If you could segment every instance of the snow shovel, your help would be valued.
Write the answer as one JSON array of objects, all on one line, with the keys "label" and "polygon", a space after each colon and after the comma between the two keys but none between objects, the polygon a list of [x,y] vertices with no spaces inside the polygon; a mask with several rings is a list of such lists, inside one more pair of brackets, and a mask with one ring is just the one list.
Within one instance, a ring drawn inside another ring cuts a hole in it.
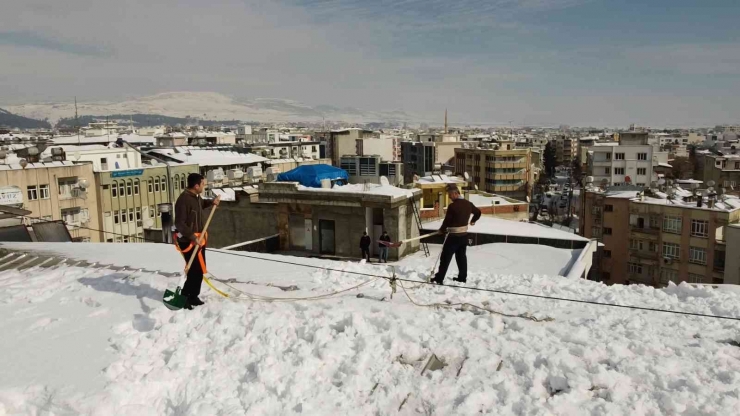
[{"label": "snow shovel", "polygon": [[[165,290],[163,297],[163,302],[168,309],[173,310],[179,310],[185,307],[187,297],[181,294],[181,287],[179,285],[174,292],[168,289]],[[197,241],[192,254],[184,270],[184,275],[186,279],[188,274],[193,262],[197,256],[203,236],[205,235],[209,225],[218,205],[213,205],[210,213],[204,226],[201,236]]]}]

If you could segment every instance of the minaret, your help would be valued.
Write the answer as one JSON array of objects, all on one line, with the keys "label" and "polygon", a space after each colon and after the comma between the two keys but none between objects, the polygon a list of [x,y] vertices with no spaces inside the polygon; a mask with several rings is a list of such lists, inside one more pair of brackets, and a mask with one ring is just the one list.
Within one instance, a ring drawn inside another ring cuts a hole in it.
[{"label": "minaret", "polygon": [[444,129],[444,133],[447,134],[448,132],[448,124],[447,113],[447,109],[445,109],[445,114]]}]

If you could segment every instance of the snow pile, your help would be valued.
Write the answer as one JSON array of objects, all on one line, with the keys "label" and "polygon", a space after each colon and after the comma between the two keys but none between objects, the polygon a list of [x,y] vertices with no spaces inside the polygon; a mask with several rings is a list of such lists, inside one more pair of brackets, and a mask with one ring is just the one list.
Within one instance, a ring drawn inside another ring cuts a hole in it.
[{"label": "snow pile", "polygon": [[[425,285],[408,290],[416,303],[467,302],[510,314],[530,313],[556,321],[540,323],[477,311],[416,307],[399,290],[390,301],[389,283],[382,279],[328,300],[272,303],[220,298],[204,286],[205,305],[193,311],[170,312],[160,304],[162,290],[173,282],[157,274],[64,266],[53,270],[37,269],[0,271],[0,312],[7,318],[0,322],[0,351],[6,359],[0,372],[0,414],[117,414],[121,415],[240,414],[542,414],[583,415],[616,414],[734,414],[740,405],[740,356],[738,322],[560,302]],[[481,261],[472,262],[469,283],[473,287],[740,317],[740,298],[737,294],[683,285],[661,290],[639,286],[607,286],[581,280],[528,275],[497,275]],[[366,282],[371,277],[291,266],[295,274],[284,277],[274,271],[273,263],[233,256],[228,265],[254,284],[234,284],[239,290],[272,297],[303,297],[324,294]],[[415,257],[400,263],[396,271],[401,278],[418,279],[428,276],[432,261]],[[360,264],[314,261],[318,264],[350,271],[391,276],[390,268]],[[300,281],[300,291],[288,292],[266,286],[262,271],[275,284]],[[443,368],[421,374],[432,353],[445,363]],[[116,255],[131,263],[138,254],[119,244]],[[176,264],[175,252],[162,262]]]},{"label": "snow pile", "polygon": [[412,197],[414,193],[414,190],[401,188],[391,185],[385,185],[366,183],[368,184],[357,184],[335,185],[331,188],[316,188],[299,185],[298,189],[302,191],[325,192],[339,192],[359,194],[380,195],[394,197]]}]

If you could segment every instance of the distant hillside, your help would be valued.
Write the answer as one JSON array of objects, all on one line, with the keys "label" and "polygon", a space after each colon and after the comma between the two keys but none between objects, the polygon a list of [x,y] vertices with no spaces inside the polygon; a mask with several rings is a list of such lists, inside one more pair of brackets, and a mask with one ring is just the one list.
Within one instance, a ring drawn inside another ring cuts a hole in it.
[{"label": "distant hillside", "polygon": [[[419,118],[410,115],[399,109],[385,109],[378,111],[370,111],[349,107],[339,107],[323,105],[313,106],[291,100],[277,99],[236,99],[219,93],[199,92],[172,92],[114,102],[77,102],[77,109],[80,114],[123,115],[133,114],[146,115],[163,115],[184,120],[188,117],[201,119],[238,120],[245,122],[318,122],[329,121],[360,123],[385,122],[404,122]],[[53,122],[60,120],[73,118],[76,105],[72,102],[48,102],[7,106],[10,111],[29,117],[48,119]]]},{"label": "distant hillside", "polygon": [[12,128],[30,129],[39,128],[51,128],[51,124],[46,121],[29,118],[13,114],[4,109],[0,108],[0,126],[6,126]]},{"label": "distant hillside", "polygon": [[123,125],[127,125],[132,122],[135,127],[148,127],[166,125],[174,126],[179,124],[184,125],[196,124],[205,126],[218,125],[235,125],[241,122],[237,120],[202,120],[189,117],[173,117],[157,114],[116,114],[112,115],[89,115],[79,116],[77,121],[72,117],[66,117],[59,120],[56,125],[57,128],[74,128],[77,124],[81,127],[85,126],[92,122],[99,122],[107,120],[117,122]]}]

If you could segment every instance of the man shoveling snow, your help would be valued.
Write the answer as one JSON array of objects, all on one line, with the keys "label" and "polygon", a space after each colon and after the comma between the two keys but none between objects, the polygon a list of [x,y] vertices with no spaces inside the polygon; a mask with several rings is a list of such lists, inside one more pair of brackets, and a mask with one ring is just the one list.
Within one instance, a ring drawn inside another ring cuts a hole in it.
[{"label": "man shoveling snow", "polygon": [[456,185],[450,184],[446,189],[449,197],[453,202],[448,206],[446,215],[442,225],[439,231],[441,233],[448,233],[445,239],[442,251],[440,255],[440,266],[438,271],[435,276],[431,281],[442,285],[453,254],[455,255],[456,260],[460,275],[452,280],[465,284],[467,277],[467,265],[466,248],[468,244],[467,233],[468,223],[471,214],[474,215],[469,225],[474,225],[481,215],[481,211],[461,195]]},{"label": "man shoveling snow", "polygon": [[207,233],[203,233],[205,220],[204,210],[213,206],[217,206],[220,201],[220,196],[213,200],[207,200],[200,197],[205,188],[205,180],[201,174],[191,173],[187,179],[187,188],[178,198],[175,205],[175,223],[177,231],[177,239],[176,243],[187,265],[193,255],[198,256],[187,271],[187,279],[181,293],[186,299],[184,307],[191,310],[193,306],[198,306],[204,304],[199,298],[203,276],[206,271],[205,248],[207,241]]}]

